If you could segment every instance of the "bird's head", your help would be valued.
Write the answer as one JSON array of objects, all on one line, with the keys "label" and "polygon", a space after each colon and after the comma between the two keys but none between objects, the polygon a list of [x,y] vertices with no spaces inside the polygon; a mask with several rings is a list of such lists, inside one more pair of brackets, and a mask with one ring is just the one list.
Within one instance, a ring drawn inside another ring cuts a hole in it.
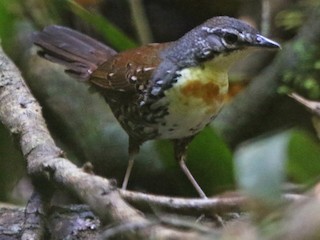
[{"label": "bird's head", "polygon": [[213,17],[190,31],[176,41],[171,43],[161,54],[163,60],[155,72],[151,81],[150,87],[148,89],[150,98],[160,96],[167,89],[171,87],[174,81],[179,74],[180,70],[192,67],[201,66],[202,69],[209,65],[212,71],[226,74],[229,68],[233,63],[247,55],[250,49],[258,48],[279,49],[279,44],[259,34],[258,31],[248,24],[242,21],[229,17],[222,16],[220,17]]},{"label": "bird's head", "polygon": [[239,58],[238,56],[244,55],[249,49],[258,48],[263,48],[276,49],[281,48],[279,44],[259,34],[257,30],[245,22],[229,17],[222,16],[220,17],[213,17],[195,28],[186,34],[175,43],[174,47],[174,51],[172,51],[172,59],[174,59],[185,67],[198,65],[200,63],[212,60],[216,58],[222,59],[221,56],[227,56],[227,58],[231,63]]}]

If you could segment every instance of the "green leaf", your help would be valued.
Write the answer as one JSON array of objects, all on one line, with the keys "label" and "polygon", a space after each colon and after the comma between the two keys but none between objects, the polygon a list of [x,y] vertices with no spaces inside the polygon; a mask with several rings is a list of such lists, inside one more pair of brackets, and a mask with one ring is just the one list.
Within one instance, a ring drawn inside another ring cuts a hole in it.
[{"label": "green leaf", "polygon": [[0,38],[5,48],[10,45],[14,31],[14,24],[17,19],[14,15],[10,10],[11,7],[11,9],[17,7],[15,1],[3,0],[5,1],[0,2]]},{"label": "green leaf", "polygon": [[319,60],[314,63],[314,67],[315,69],[320,70],[320,61]]},{"label": "green leaf", "polygon": [[68,2],[72,11],[77,15],[92,25],[97,31],[101,33],[106,40],[117,49],[120,50],[124,50],[129,48],[133,48],[137,46],[137,44],[123,33],[123,32],[103,17],[99,15],[91,13],[72,0],[68,0],[67,2]]},{"label": "green leaf", "polygon": [[235,153],[235,161],[236,179],[239,185],[247,194],[266,203],[276,203],[280,201],[281,189],[281,185],[285,178],[285,169],[288,152],[288,144],[290,137],[290,132],[285,132],[268,138],[260,139],[256,141],[252,141],[242,145]]},{"label": "green leaf", "polygon": [[234,186],[233,165],[232,154],[230,150],[226,144],[215,132],[212,128],[206,128],[198,135],[190,145],[188,153],[188,158],[187,163],[190,169],[200,184],[208,194],[220,192],[223,188],[225,190],[226,188],[230,189],[230,186]]},{"label": "green leaf", "polygon": [[251,196],[268,203],[276,202],[280,201],[280,197],[282,184],[287,177],[296,183],[302,183],[307,184],[315,181],[320,176],[320,147],[319,143],[314,141],[314,139],[304,132],[296,130],[290,130],[265,138],[252,141],[242,145],[235,153],[235,162],[236,180],[239,186]]},{"label": "green leaf", "polygon": [[318,142],[315,142],[313,138],[304,132],[300,131],[292,131],[289,147],[289,159],[287,168],[290,179],[300,183],[309,183],[314,181],[319,178],[320,172],[320,147]]}]

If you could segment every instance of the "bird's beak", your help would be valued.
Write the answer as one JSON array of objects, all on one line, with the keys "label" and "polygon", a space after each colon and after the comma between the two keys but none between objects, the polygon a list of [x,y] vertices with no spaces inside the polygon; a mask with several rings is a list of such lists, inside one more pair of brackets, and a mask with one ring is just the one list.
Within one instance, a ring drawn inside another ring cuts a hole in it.
[{"label": "bird's beak", "polygon": [[281,45],[276,42],[261,35],[257,34],[254,41],[252,45],[253,46],[261,48],[280,49],[281,49]]}]

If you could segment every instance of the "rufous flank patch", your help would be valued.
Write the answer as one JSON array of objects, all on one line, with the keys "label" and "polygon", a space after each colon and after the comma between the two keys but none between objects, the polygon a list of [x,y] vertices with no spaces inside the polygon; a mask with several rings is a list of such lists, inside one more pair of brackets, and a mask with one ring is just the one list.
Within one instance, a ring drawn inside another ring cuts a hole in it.
[{"label": "rufous flank patch", "polygon": [[181,88],[181,93],[186,97],[193,97],[202,99],[206,104],[213,104],[211,103],[215,100],[221,101],[220,100],[224,97],[220,95],[220,89],[218,85],[214,83],[210,82],[204,83],[202,81],[198,80],[193,80]]}]

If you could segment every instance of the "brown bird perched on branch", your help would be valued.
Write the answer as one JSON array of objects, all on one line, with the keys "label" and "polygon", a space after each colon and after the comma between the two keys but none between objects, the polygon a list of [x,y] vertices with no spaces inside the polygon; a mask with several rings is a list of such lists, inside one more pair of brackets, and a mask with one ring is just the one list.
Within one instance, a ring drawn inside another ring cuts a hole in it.
[{"label": "brown bird perched on branch", "polygon": [[228,90],[228,69],[235,61],[240,60],[245,56],[250,48],[266,48],[275,49],[280,48],[279,44],[259,34],[254,28],[239,20],[224,16],[222,17],[213,17],[190,31],[176,41],[157,44],[150,44],[137,48],[118,53],[111,48],[89,37],[78,32],[62,26],[50,26],[41,31],[33,34],[33,42],[43,49],[38,52],[42,57],[65,66],[66,72],[86,80],[97,88],[103,96],[117,119],[129,136],[129,161],[122,188],[126,189],[135,157],[139,151],[140,145],[150,139],[169,139],[173,141],[175,158],[183,171],[191,182],[201,197],[207,197],[185,165],[187,147],[197,133],[213,120],[220,110]]}]

